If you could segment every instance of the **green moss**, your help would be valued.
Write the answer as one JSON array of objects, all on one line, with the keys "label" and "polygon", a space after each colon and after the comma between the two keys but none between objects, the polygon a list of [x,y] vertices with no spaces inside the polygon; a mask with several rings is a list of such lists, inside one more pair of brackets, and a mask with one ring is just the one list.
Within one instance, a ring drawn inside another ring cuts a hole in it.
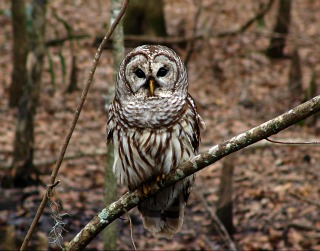
[{"label": "green moss", "polygon": [[99,220],[100,218],[100,223],[103,224],[107,223],[109,221],[105,220],[109,217],[109,213],[108,210],[104,209],[98,214]]}]

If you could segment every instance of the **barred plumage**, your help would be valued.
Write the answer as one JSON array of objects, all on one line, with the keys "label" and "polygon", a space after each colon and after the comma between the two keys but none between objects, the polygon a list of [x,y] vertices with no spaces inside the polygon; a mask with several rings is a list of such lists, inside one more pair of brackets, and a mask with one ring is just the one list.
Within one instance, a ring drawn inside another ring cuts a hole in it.
[{"label": "barred plumage", "polygon": [[[130,190],[134,190],[142,184],[159,175],[166,174],[183,162],[189,159],[197,153],[200,139],[200,127],[204,125],[196,110],[195,103],[187,91],[188,86],[186,69],[181,60],[173,50],[163,46],[147,46],[138,47],[128,54],[121,64],[116,83],[116,94],[112,103],[109,107],[108,128],[107,135],[108,141],[113,141],[115,154],[114,171],[121,183],[127,184]],[[195,177],[191,176],[164,190],[138,207],[143,217],[144,226],[155,235],[161,237],[172,238],[175,233],[179,231],[183,223],[184,207]]]}]

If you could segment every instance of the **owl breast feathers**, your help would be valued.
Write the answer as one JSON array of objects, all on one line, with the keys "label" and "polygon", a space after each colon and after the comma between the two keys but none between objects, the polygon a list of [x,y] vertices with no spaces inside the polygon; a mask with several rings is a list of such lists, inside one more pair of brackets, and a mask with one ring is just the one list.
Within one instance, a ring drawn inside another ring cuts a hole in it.
[{"label": "owl breast feathers", "polygon": [[[204,127],[204,123],[198,114],[193,99],[188,93],[187,71],[179,56],[172,50],[164,46],[145,45],[136,48],[127,55],[121,63],[116,82],[115,98],[109,107],[107,131],[107,140],[113,142],[115,160],[113,169],[120,182],[126,184],[131,191],[144,183],[162,174],[167,174],[180,164],[188,160],[197,153],[200,139],[200,127]],[[165,189],[147,201],[141,203],[138,207],[142,215],[144,227],[150,231],[153,235],[170,239],[180,230],[183,222],[185,204],[190,193],[195,178],[193,174],[172,186]]]}]

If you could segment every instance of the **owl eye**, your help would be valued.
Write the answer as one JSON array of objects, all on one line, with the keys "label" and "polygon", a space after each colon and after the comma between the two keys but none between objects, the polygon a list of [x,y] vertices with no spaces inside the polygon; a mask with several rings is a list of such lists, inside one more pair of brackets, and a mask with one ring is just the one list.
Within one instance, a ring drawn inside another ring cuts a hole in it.
[{"label": "owl eye", "polygon": [[162,67],[158,70],[157,75],[157,77],[164,77],[167,73],[168,71],[169,70],[163,67]]},{"label": "owl eye", "polygon": [[144,72],[139,68],[134,71],[135,75],[139,78],[145,78],[146,77]]}]

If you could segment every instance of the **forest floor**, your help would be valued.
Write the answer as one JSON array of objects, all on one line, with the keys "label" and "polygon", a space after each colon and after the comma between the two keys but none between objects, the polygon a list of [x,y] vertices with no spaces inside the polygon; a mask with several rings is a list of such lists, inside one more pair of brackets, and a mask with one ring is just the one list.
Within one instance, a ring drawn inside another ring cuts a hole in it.
[{"label": "forest floor", "polygon": [[[230,163],[234,166],[233,185],[233,223],[236,231],[232,236],[234,242],[240,250],[320,250],[320,145],[278,145],[263,141],[234,153]],[[265,27],[254,26],[247,31],[235,36],[197,40],[188,66],[189,80],[189,92],[197,102],[200,113],[208,128],[200,133],[202,138],[200,152],[279,115],[294,107],[288,91],[288,79],[291,62],[290,58],[274,60],[267,58],[263,52],[268,46],[270,32],[276,11],[275,5],[265,18]],[[55,77],[54,83],[47,56],[45,62],[39,105],[35,121],[35,164],[39,169],[43,185],[24,188],[0,189],[0,250],[17,248],[25,235],[43,194],[53,166],[79,101],[82,86],[86,81],[96,48],[92,46],[95,37],[104,33],[109,8],[100,1],[76,1],[65,5],[62,0],[51,1],[48,12],[47,40],[67,35],[64,28],[52,15],[53,8],[70,23],[77,34],[87,33],[91,37],[73,42],[73,52],[69,40],[60,46],[49,47],[48,52],[52,59]],[[113,63],[111,50],[104,50],[93,83],[66,153],[68,159],[63,162],[58,177],[61,182],[55,189],[61,204],[64,224],[63,242],[69,242],[104,206],[104,171],[106,160],[106,97],[109,89],[113,84]],[[215,220],[209,211],[214,211],[218,196],[221,169],[227,164],[222,160],[197,173],[197,178],[186,208],[184,223],[180,232],[171,240],[157,239],[144,229],[137,208],[129,212],[133,226],[133,238],[138,250],[214,250],[229,249],[222,235],[217,234],[214,228]],[[307,90],[315,74],[315,82],[320,83],[319,27],[320,16],[315,14],[320,2],[296,0],[293,5],[292,26],[286,51],[289,55],[295,47],[299,49],[301,65],[303,90]],[[11,58],[12,40],[10,19],[6,12],[0,15],[0,83],[0,179],[4,176],[12,159],[17,110],[8,108],[8,93],[12,67]],[[242,4],[232,1],[213,6],[212,1],[206,0],[203,16],[215,15],[214,25],[216,30],[229,30],[244,22],[257,11],[257,1],[249,1]],[[285,130],[271,138],[286,141],[319,141],[320,127],[318,119],[309,118],[304,121]],[[166,18],[174,15],[176,19],[167,21],[173,35],[179,24],[191,25],[187,22],[178,22],[194,15],[196,7],[190,2],[181,0],[174,3],[166,1]],[[55,223],[51,215],[52,211],[48,205],[31,242],[38,249],[59,250],[52,244],[48,244],[47,238]],[[129,221],[126,215],[116,221],[118,250],[133,250]],[[77,77],[79,90],[72,93],[66,93],[69,80],[72,53],[76,53],[78,73]],[[89,245],[87,250],[103,250],[102,233]],[[118,198],[127,191],[125,187],[118,185]],[[185,49],[174,44],[171,46],[184,56]],[[64,78],[61,59],[65,59],[67,70]],[[199,20],[199,29],[204,28],[207,19]],[[7,10],[10,3],[0,3],[1,10]],[[182,4],[175,9],[169,4]],[[303,101],[301,93],[296,94]],[[180,9],[179,15],[174,13]]]}]

